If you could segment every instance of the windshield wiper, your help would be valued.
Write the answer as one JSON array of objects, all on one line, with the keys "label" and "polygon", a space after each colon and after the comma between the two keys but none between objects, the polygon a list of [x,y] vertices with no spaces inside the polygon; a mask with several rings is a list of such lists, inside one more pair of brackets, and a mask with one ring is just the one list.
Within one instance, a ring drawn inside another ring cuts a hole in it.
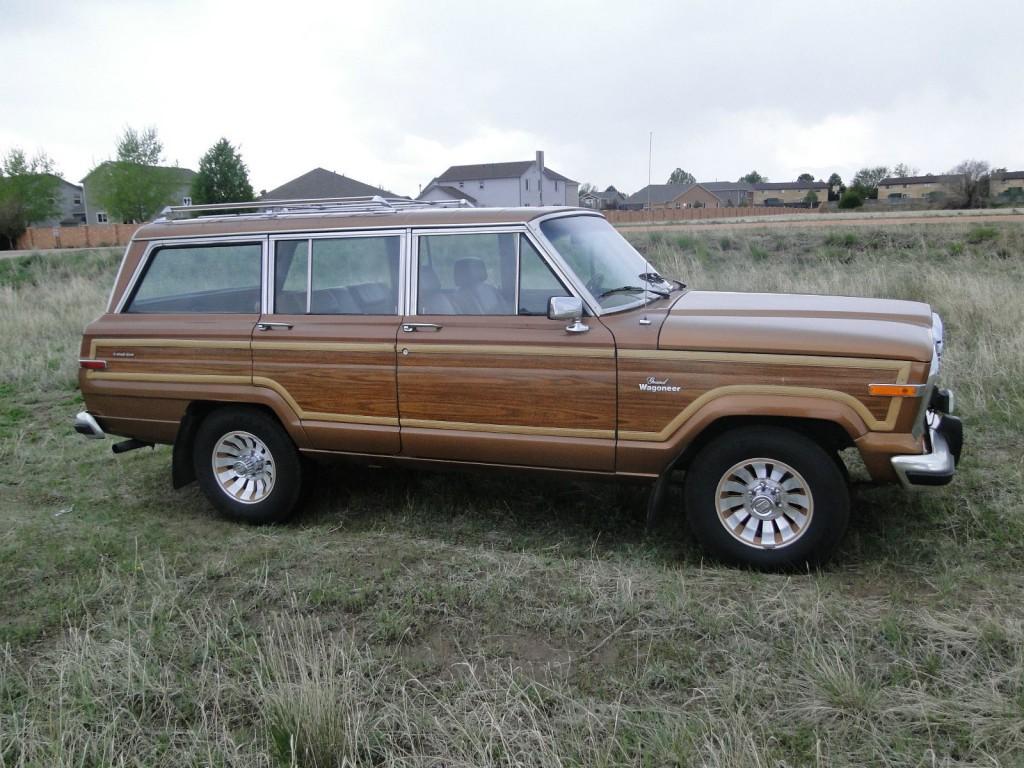
[{"label": "windshield wiper", "polygon": [[655,294],[662,298],[667,297],[669,293],[651,288],[650,286],[645,287],[637,286],[631,286],[627,285],[607,290],[600,294],[597,298],[601,299],[614,294],[623,293],[630,293],[647,292]]}]

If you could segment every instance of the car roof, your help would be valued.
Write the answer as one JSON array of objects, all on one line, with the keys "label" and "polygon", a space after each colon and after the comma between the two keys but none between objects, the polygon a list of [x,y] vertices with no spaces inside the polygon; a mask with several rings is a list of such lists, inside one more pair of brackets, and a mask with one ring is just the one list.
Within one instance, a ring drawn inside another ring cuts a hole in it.
[{"label": "car roof", "polygon": [[233,235],[340,230],[384,229],[418,227],[453,227],[522,224],[537,218],[555,213],[575,213],[595,215],[594,211],[580,208],[560,207],[477,208],[470,207],[450,208],[408,208],[384,211],[336,212],[268,212],[256,214],[222,215],[197,218],[175,219],[161,218],[142,226],[135,234],[135,240],[169,239],[206,236]]}]

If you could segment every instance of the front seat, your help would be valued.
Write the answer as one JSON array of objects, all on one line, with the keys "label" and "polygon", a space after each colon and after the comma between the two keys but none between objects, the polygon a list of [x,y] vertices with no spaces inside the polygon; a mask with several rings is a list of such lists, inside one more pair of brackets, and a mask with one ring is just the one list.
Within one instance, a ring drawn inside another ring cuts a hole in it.
[{"label": "front seat", "polygon": [[428,265],[421,265],[419,275],[419,305],[417,314],[430,315],[450,315],[459,314],[447,295],[442,292],[441,282],[434,269]]},{"label": "front seat", "polygon": [[483,261],[476,258],[463,258],[454,263],[454,281],[459,290],[455,298],[461,314],[486,315],[498,315],[511,313],[511,309],[496,288],[487,282],[487,269]]}]

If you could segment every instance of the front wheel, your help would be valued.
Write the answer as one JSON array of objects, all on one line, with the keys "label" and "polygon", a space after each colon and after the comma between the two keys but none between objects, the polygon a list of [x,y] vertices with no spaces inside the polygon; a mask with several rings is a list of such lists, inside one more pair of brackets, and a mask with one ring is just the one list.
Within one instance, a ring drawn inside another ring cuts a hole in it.
[{"label": "front wheel", "polygon": [[275,419],[258,409],[233,407],[215,411],[204,419],[197,432],[194,447],[195,472],[199,485],[211,503],[220,511],[230,517],[252,523],[283,522],[291,516],[299,501],[302,487],[302,465],[297,450],[287,434]]},{"label": "front wheel", "polygon": [[750,427],[727,432],[703,448],[688,468],[685,492],[688,519],[695,536],[709,553],[726,561],[768,569],[799,567],[821,563],[836,549],[849,521],[849,493],[843,474],[832,455],[815,442],[797,432],[775,427]]}]

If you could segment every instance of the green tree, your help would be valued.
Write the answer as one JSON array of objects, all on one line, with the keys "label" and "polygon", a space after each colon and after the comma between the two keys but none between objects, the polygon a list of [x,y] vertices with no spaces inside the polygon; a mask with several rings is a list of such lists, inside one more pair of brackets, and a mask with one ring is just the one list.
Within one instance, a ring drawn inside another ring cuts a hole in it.
[{"label": "green tree", "polygon": [[96,199],[112,218],[128,223],[145,221],[151,218],[165,206],[172,202],[171,197],[182,181],[181,169],[161,167],[163,148],[155,128],[146,128],[141,133],[128,126],[118,141],[116,160],[102,163],[90,173],[87,183],[94,186]]},{"label": "green tree", "polygon": [[857,190],[862,200],[868,198],[877,199],[878,193],[877,187],[879,182],[889,175],[889,169],[885,166],[878,166],[876,167],[867,167],[860,169],[854,177],[851,187]]},{"label": "green tree", "polygon": [[254,199],[254,193],[248,177],[248,169],[239,152],[225,138],[221,138],[201,158],[197,174],[192,180],[191,195],[194,204],[204,204],[246,202]]},{"label": "green tree", "polygon": [[815,181],[814,175],[809,173],[803,173],[798,176],[797,181],[802,182],[811,182]]},{"label": "green tree", "polygon": [[31,224],[53,217],[59,212],[57,197],[60,182],[51,159],[41,152],[29,159],[21,149],[13,148],[0,161],[0,249],[13,249],[17,240]]},{"label": "green tree", "polygon": [[817,193],[813,190],[809,190],[803,199],[803,202],[807,204],[810,208],[816,207],[819,201]]},{"label": "green tree", "polygon": [[846,188],[839,173],[832,173],[827,182],[829,186],[828,197],[830,201],[838,200]]},{"label": "green tree", "polygon": [[667,183],[672,184],[695,184],[696,182],[694,175],[682,169],[677,167],[670,175]]},{"label": "green tree", "polygon": [[854,209],[863,206],[863,198],[857,189],[851,187],[842,193],[838,205],[839,209]]},{"label": "green tree", "polygon": [[739,178],[738,182],[744,182],[750,184],[768,183],[768,178],[755,170],[754,170]]}]

